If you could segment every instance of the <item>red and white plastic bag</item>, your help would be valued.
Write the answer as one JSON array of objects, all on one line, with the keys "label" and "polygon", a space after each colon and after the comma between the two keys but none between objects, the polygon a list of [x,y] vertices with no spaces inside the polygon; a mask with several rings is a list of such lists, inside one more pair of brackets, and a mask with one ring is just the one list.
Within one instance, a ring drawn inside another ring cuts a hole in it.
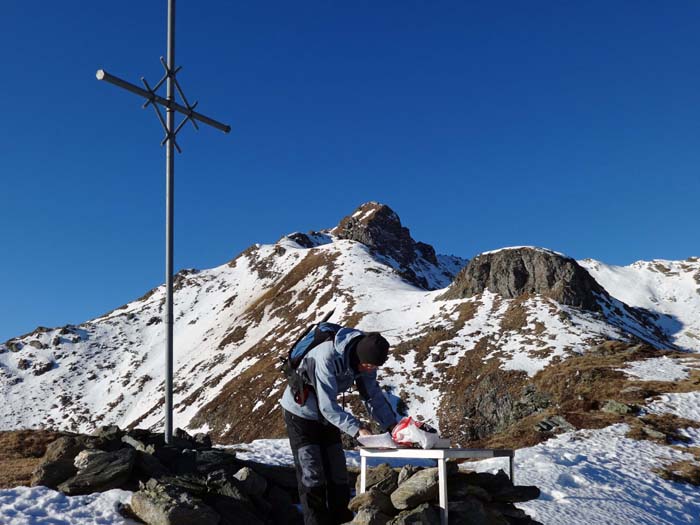
[{"label": "red and white plastic bag", "polygon": [[398,445],[411,446],[417,445],[424,449],[431,449],[436,447],[442,445],[445,440],[441,440],[436,430],[423,422],[415,420],[409,416],[400,420],[393,429],[391,433],[392,438]]}]

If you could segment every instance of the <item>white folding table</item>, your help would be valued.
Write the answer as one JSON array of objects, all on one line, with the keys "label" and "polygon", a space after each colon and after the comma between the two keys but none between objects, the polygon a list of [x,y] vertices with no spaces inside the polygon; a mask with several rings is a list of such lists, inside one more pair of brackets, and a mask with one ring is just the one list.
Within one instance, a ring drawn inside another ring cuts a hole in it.
[{"label": "white folding table", "polygon": [[424,449],[402,448],[397,449],[379,448],[370,448],[360,447],[361,468],[360,475],[361,479],[360,492],[364,493],[366,489],[367,458],[394,458],[417,459],[437,459],[439,494],[439,505],[442,525],[448,525],[447,479],[446,466],[446,460],[452,458],[483,459],[498,457],[508,457],[510,479],[514,484],[514,449],[474,449],[464,448]]}]

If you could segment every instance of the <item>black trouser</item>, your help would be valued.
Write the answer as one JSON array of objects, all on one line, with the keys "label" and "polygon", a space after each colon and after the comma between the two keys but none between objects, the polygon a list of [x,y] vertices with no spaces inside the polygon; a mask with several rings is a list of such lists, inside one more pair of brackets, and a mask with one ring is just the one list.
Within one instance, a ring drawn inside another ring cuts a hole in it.
[{"label": "black trouser", "polygon": [[295,464],[299,494],[303,509],[305,525],[332,525],[344,523],[353,520],[353,515],[348,508],[350,493],[346,463],[339,429],[329,423],[304,419],[285,410],[285,421]]}]

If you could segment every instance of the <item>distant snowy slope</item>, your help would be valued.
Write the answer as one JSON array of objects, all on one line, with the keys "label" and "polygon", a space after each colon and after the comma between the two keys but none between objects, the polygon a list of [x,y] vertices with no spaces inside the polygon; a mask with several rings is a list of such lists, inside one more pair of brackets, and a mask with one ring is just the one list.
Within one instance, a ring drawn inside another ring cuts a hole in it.
[{"label": "distant snowy slope", "polygon": [[[637,274],[615,287],[604,279],[607,267],[615,275],[629,275],[594,261],[584,262],[607,292],[570,258],[543,248],[519,247],[478,255],[472,261],[436,254],[430,245],[414,241],[395,213],[383,204],[366,203],[330,230],[285,235],[273,244],[251,246],[228,264],[204,271],[184,270],[175,278],[174,425],[209,432],[219,442],[238,442],[259,437],[275,437],[284,432],[278,401],[285,385],[278,368],[279,358],[305,326],[334,309],[333,321],[369,331],[381,331],[393,345],[392,355],[379,378],[394,406],[421,416],[462,442],[483,438],[509,420],[486,422],[474,430],[476,416],[484,411],[473,400],[502,397],[503,388],[511,388],[512,405],[532,378],[545,368],[611,340],[633,345],[643,342],[660,349],[670,344],[657,325],[657,320],[672,339],[700,351],[700,343],[689,335],[700,322],[677,304],[699,305],[687,289],[695,277],[689,270],[678,276],[672,262],[662,279],[683,279],[683,296],[671,281],[655,281],[639,295],[656,299],[650,303],[628,296]],[[81,325],[39,329],[0,344],[0,428],[49,427],[86,432],[103,423],[159,429],[163,424],[164,314],[165,289],[162,285],[134,301]],[[684,339],[675,336],[656,312],[670,312],[684,323]],[[362,410],[356,393],[347,396],[349,410]],[[697,268],[697,261],[676,264]],[[627,305],[647,307],[648,313]]]},{"label": "distant snowy slope", "polygon": [[692,257],[683,261],[669,261],[665,260],[639,261],[627,266],[618,266],[610,265],[591,259],[578,261],[611,295],[631,306],[640,307],[661,314],[655,322],[678,347],[690,350],[697,350],[700,346],[700,258]]}]

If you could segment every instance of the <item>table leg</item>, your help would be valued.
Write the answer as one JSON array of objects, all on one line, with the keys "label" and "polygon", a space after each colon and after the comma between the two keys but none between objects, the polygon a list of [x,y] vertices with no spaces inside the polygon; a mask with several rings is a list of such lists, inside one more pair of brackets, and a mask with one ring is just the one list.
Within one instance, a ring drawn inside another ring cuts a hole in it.
[{"label": "table leg", "polygon": [[509,461],[510,477],[511,483],[515,484],[514,475],[514,456],[509,456]]},{"label": "table leg", "polygon": [[365,456],[361,456],[361,461],[360,484],[360,493],[364,493],[366,490],[366,475],[367,459]]},{"label": "table leg", "polygon": [[439,502],[441,518],[441,525],[448,525],[448,512],[447,489],[446,460],[443,458],[438,460],[438,473],[439,495]]}]

